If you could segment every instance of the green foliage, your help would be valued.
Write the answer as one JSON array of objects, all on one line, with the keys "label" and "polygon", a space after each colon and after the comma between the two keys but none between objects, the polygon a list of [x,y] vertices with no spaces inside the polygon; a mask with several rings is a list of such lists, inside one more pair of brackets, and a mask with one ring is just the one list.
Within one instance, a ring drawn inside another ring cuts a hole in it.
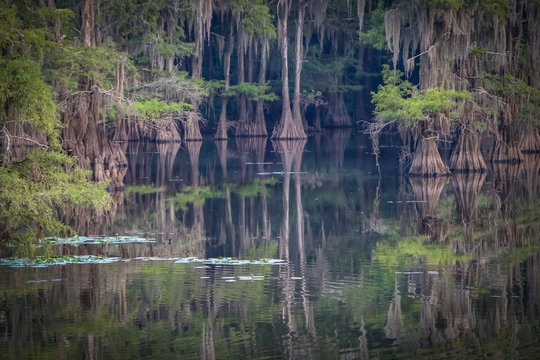
[{"label": "green foliage", "polygon": [[41,78],[40,67],[37,62],[16,59],[4,61],[0,59],[0,124],[3,125],[8,121],[17,120],[24,124],[28,124],[33,128],[45,134],[49,139],[50,145],[57,149],[60,147],[57,128],[59,124],[57,117],[56,106],[52,99],[52,92],[50,88]]},{"label": "green foliage", "polygon": [[156,187],[152,185],[134,185],[132,186],[127,186],[124,192],[125,196],[129,196],[131,194],[138,194],[143,195],[159,193],[166,191],[165,187]]},{"label": "green foliage", "polygon": [[476,5],[494,15],[503,17],[507,15],[511,7],[510,3],[506,0],[478,0],[474,1],[454,0],[416,0],[416,2],[422,6],[432,8],[439,11],[452,10],[458,10],[463,8],[472,7]]},{"label": "green foliage", "polygon": [[426,243],[426,236],[416,236],[412,237],[402,238],[397,241],[379,241],[373,252],[373,260],[383,264],[390,269],[405,269],[420,263],[431,265],[446,265],[454,263],[457,261],[465,261],[470,260],[471,255],[460,255],[455,253],[451,245],[444,245],[432,244]]},{"label": "green foliage", "polygon": [[506,0],[478,0],[480,7],[495,15],[502,17],[506,17],[511,9],[511,3]]},{"label": "green foliage", "polygon": [[276,32],[273,23],[273,18],[267,5],[261,0],[233,0],[231,4],[231,8],[234,14],[238,14],[241,18],[242,27],[247,31],[248,34],[261,38],[272,39],[276,37]]},{"label": "green foliage", "polygon": [[222,92],[224,88],[224,80],[207,80],[205,84],[205,87],[209,94],[222,94]]},{"label": "green foliage", "polygon": [[185,111],[189,111],[193,109],[193,107],[191,104],[175,102],[168,103],[161,101],[156,98],[152,98],[154,99],[136,102],[134,105],[135,108],[140,115],[146,118],[154,119],[158,119],[162,117],[173,115],[181,115]]},{"label": "green foliage", "polygon": [[193,188],[188,186],[174,196],[172,199],[175,205],[175,208],[178,210],[187,211],[187,204],[202,205],[205,203],[206,199],[219,198],[223,198],[225,194],[221,190],[214,188],[210,186]]},{"label": "green foliage", "polygon": [[159,38],[156,42],[156,49],[161,56],[167,57],[183,55],[184,56],[188,56],[192,54],[194,50],[195,44],[193,43],[180,42],[174,43],[168,43],[164,38]]},{"label": "green foliage", "polygon": [[374,112],[381,121],[403,120],[406,126],[410,126],[419,121],[425,120],[429,118],[456,116],[449,113],[458,107],[459,103],[472,97],[469,92],[458,92],[454,90],[446,90],[442,88],[432,88],[422,91],[418,91],[415,86],[408,81],[402,79],[403,73],[396,70],[390,70],[386,64],[383,68],[384,85],[380,85],[377,92],[372,92],[372,101],[375,105]]},{"label": "green foliage", "polygon": [[[17,136],[27,136],[30,142],[43,142],[39,150],[24,150],[20,158],[12,158],[9,148],[3,146],[4,153],[0,165],[0,237],[3,242],[11,242],[22,251],[32,254],[39,238],[43,236],[54,236],[71,232],[70,228],[58,220],[67,207],[80,206],[93,209],[106,207],[111,200],[105,189],[105,184],[95,184],[89,181],[90,172],[73,168],[74,160],[61,150],[59,135],[60,123],[52,89],[46,82],[63,85],[62,78],[75,82],[91,79],[97,80],[109,75],[97,64],[110,60],[106,55],[114,51],[76,49],[67,41],[55,42],[53,19],[69,22],[73,16],[72,11],[43,8],[33,2],[17,2],[8,6],[4,1],[0,6],[0,129],[2,133],[2,145],[6,145],[10,138]],[[10,134],[9,129],[16,128],[24,129],[22,133]]]},{"label": "green foliage", "polygon": [[61,90],[72,92],[77,90],[90,84],[95,84],[106,90],[113,89],[115,78],[115,65],[122,60],[125,64],[125,71],[127,75],[135,73],[135,69],[132,64],[128,59],[126,54],[119,53],[111,46],[107,44],[97,47],[75,47],[68,42],[64,42],[47,48],[45,60],[43,64],[45,76]]},{"label": "green foliage", "polygon": [[67,155],[59,152],[34,150],[30,152],[25,158],[16,159],[0,168],[0,221],[2,225],[4,238],[20,246],[21,250],[32,253],[36,240],[44,236],[55,236],[70,233],[71,229],[57,219],[58,212],[68,207],[80,206],[93,209],[98,209],[108,206],[110,198],[105,189],[105,184],[92,184],[86,178],[91,174],[87,171],[73,168],[73,159]]},{"label": "green foliage", "polygon": [[486,48],[480,47],[476,47],[470,50],[470,51],[474,56],[479,58],[486,54],[488,50]]},{"label": "green foliage", "polygon": [[362,88],[359,84],[344,83],[341,78],[344,73],[356,66],[356,60],[347,56],[320,56],[316,47],[309,48],[307,60],[304,65],[302,86],[309,91],[320,91],[326,93],[343,93],[358,90]]},{"label": "green foliage", "polygon": [[107,26],[106,19],[115,19],[113,26],[117,29],[117,33],[121,35],[124,40],[120,45],[131,53],[136,55],[139,65],[151,66],[149,56],[144,56],[140,44],[153,45],[161,56],[188,56],[192,54],[194,49],[194,43],[185,42],[185,35],[183,26],[171,26],[169,37],[159,25],[166,14],[175,22],[180,24],[191,15],[191,10],[186,3],[180,3],[175,6],[166,0],[158,0],[150,2],[132,0],[104,2],[101,6],[106,17],[99,17],[98,21],[102,27]]},{"label": "green foliage", "polygon": [[456,10],[461,8],[464,4],[462,0],[416,0],[416,2],[425,7],[428,7],[441,10],[451,9],[455,9]]},{"label": "green foliage", "polygon": [[386,33],[384,23],[384,15],[386,11],[383,7],[382,3],[379,3],[377,8],[372,11],[369,15],[366,15],[365,24],[367,31],[359,34],[360,45],[368,45],[378,50],[387,50]]},{"label": "green foliage", "polygon": [[490,74],[484,74],[481,79],[481,82],[486,90],[492,95],[505,99],[515,98],[519,100],[522,104],[520,113],[518,115],[518,120],[529,122],[536,124],[540,123],[538,116],[540,112],[540,90],[537,89],[528,85],[521,79],[508,75],[501,76]]},{"label": "green foliage", "polygon": [[0,5],[0,54],[6,57],[13,58],[20,58],[26,60],[34,60],[38,61],[42,59],[46,48],[54,43],[54,29],[50,26],[53,19],[60,19],[61,21],[68,22],[72,20],[73,14],[70,10],[64,9],[60,9],[40,8],[37,4],[22,2],[16,2],[9,4],[3,1]]},{"label": "green foliage", "polygon": [[229,187],[231,192],[236,193],[243,196],[250,197],[256,196],[260,194],[268,194],[268,187],[274,186],[278,183],[278,179],[274,177],[267,177],[265,178],[255,178],[252,183],[244,184],[226,184],[223,186]]},{"label": "green foliage", "polygon": [[265,93],[272,87],[267,84],[261,86],[255,83],[244,82],[237,85],[232,86],[227,90],[222,92],[222,96],[236,96],[237,94],[241,94],[245,95],[250,100],[256,100],[273,101],[279,99],[273,92]]}]

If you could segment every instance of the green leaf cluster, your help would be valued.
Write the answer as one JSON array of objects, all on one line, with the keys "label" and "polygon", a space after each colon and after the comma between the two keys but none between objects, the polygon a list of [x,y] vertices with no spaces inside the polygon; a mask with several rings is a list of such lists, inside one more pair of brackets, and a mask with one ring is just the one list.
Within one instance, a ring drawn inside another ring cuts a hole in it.
[{"label": "green leaf cluster", "polygon": [[276,32],[273,23],[273,17],[270,13],[269,7],[265,4],[263,0],[233,0],[231,4],[232,12],[240,16],[242,25],[248,34],[261,38],[273,39],[276,38]]},{"label": "green leaf cluster", "polygon": [[193,188],[188,186],[184,188],[181,192],[177,193],[172,199],[174,203],[176,210],[186,211],[188,204],[201,205],[205,203],[206,199],[218,198],[222,198],[225,196],[223,191],[216,188],[210,186]]},{"label": "green leaf cluster", "polygon": [[505,99],[515,98],[522,102],[521,110],[518,116],[518,120],[539,124],[538,114],[540,113],[540,90],[537,89],[529,85],[522,80],[513,76],[507,74],[503,76],[492,74],[484,74],[481,78],[481,82],[486,91],[492,95]]},{"label": "green leaf cluster", "polygon": [[403,79],[403,73],[397,70],[391,70],[386,64],[383,68],[384,85],[380,85],[377,92],[372,92],[372,101],[375,105],[374,113],[376,114],[378,119],[383,121],[402,120],[406,126],[411,126],[417,122],[431,118],[435,118],[455,116],[451,111],[456,110],[461,101],[472,99],[470,92],[460,92],[453,90],[446,90],[442,88],[431,88],[421,91],[408,81]]},{"label": "green leaf cluster", "polygon": [[222,96],[235,96],[239,94],[243,94],[250,100],[255,100],[273,101],[279,99],[273,92],[265,93],[272,87],[268,84],[260,85],[253,83],[244,82],[237,85],[231,86],[229,89],[222,92]]},{"label": "green leaf cluster", "polygon": [[95,84],[106,90],[112,90],[115,82],[115,66],[119,61],[123,61],[126,67],[125,71],[127,75],[135,73],[135,69],[132,63],[125,54],[117,52],[111,45],[105,44],[98,47],[75,47],[68,42],[64,42],[48,48],[46,52],[47,55],[43,63],[44,75],[58,88],[65,91],[72,92],[85,87],[89,84]]},{"label": "green leaf cluster", "polygon": [[345,56],[333,56],[319,55],[317,47],[311,47],[308,52],[307,60],[304,65],[302,85],[305,89],[319,91],[326,93],[343,93],[358,90],[362,87],[356,84],[347,83],[343,83],[342,79],[342,75],[356,66],[356,62],[353,58]]},{"label": "green leaf cluster", "polygon": [[0,169],[0,222],[2,228],[4,240],[8,240],[19,246],[22,250],[31,254],[35,243],[41,237],[62,235],[73,232],[70,228],[58,220],[58,215],[68,207],[80,206],[92,209],[99,209],[109,206],[110,198],[105,189],[106,184],[96,184],[88,181],[89,171],[73,168],[74,159],[61,152],[35,150],[28,153],[27,157],[15,159]]},{"label": "green leaf cluster", "polygon": [[[64,9],[59,9],[41,8],[31,2],[27,3],[18,1],[12,2],[7,2],[3,1],[0,5],[0,54],[4,57],[38,61],[42,59],[46,48],[54,43],[54,35],[52,23],[52,19],[59,19],[65,22],[69,22],[74,16],[70,10]],[[70,29],[67,25],[63,30]]]},{"label": "green leaf cluster", "polygon": [[367,30],[365,33],[360,33],[359,35],[360,45],[368,45],[378,50],[387,50],[386,33],[384,23],[384,15],[387,10],[383,8],[382,3],[379,3],[377,8],[373,10],[370,14],[365,16],[365,26]]},{"label": "green leaf cluster", "polygon": [[158,119],[162,117],[173,115],[181,115],[185,111],[189,111],[193,109],[193,106],[190,104],[179,102],[175,102],[167,103],[160,100],[156,98],[152,98],[154,99],[137,102],[134,105],[135,108],[140,115],[146,118],[154,119]]},{"label": "green leaf cluster", "polygon": [[[188,56],[192,54],[194,49],[194,43],[186,42],[184,28],[178,25],[194,15],[185,2],[180,2],[173,3],[169,0],[158,0],[149,2],[136,0],[125,0],[121,1],[110,1],[102,3],[103,12],[106,16],[99,17],[98,20],[101,26],[112,26],[106,23],[106,19],[115,19],[112,25],[123,39],[120,46],[135,56],[136,62],[140,65],[150,66],[150,58],[144,55],[143,48],[139,45],[154,46],[157,52],[164,57],[173,56]],[[168,35],[159,24],[164,15],[170,18],[170,32]]]},{"label": "green leaf cluster", "polygon": [[459,9],[464,6],[464,1],[462,0],[416,0],[416,2],[425,7],[428,7],[441,10],[451,9],[455,9],[455,10]]},{"label": "green leaf cluster", "polygon": [[416,2],[422,6],[432,8],[439,11],[452,10],[458,10],[464,8],[470,8],[478,5],[479,8],[487,11],[494,15],[503,17],[507,15],[510,10],[511,6],[509,2],[505,0],[478,0],[474,1],[454,0],[416,0]]},{"label": "green leaf cluster", "polygon": [[49,139],[49,145],[59,150],[60,145],[58,139],[58,125],[56,105],[53,101],[51,88],[42,80],[39,64],[34,61],[17,59],[11,60],[0,59],[0,110],[0,125],[4,125],[9,121],[17,120],[45,134]]},{"label": "green leaf cluster", "polygon": [[[92,77],[96,80],[105,78],[108,74],[96,64],[108,60],[103,51],[92,52],[84,48],[76,50],[69,41],[55,39],[55,35],[67,35],[71,26],[62,27],[62,34],[55,34],[53,20],[70,21],[73,16],[72,11],[43,8],[35,2],[25,2],[1,2],[0,7],[0,131],[3,154],[0,163],[0,238],[2,243],[13,243],[23,251],[31,254],[39,238],[43,236],[53,236],[71,232],[70,228],[58,220],[67,207],[79,206],[94,209],[106,207],[110,201],[110,196],[106,193],[105,184],[96,184],[88,180],[91,172],[74,168],[74,159],[62,151],[59,139],[60,122],[52,88],[49,83],[62,86],[67,83],[60,80],[61,75],[76,83]],[[19,137],[24,137],[27,142],[39,144],[39,149],[19,148],[17,157],[13,158],[8,144]]]}]

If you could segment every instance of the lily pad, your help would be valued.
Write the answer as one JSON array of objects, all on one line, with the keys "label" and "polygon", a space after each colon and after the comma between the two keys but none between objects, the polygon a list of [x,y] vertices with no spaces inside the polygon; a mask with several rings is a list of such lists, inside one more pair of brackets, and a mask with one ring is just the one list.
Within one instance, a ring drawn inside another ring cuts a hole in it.
[{"label": "lily pad", "polygon": [[46,267],[54,265],[79,264],[107,264],[119,261],[121,259],[117,257],[104,257],[89,255],[82,256],[64,255],[65,256],[51,257],[44,257],[40,256],[33,258],[6,258],[0,259],[0,265],[15,267]]},{"label": "lily pad", "polygon": [[284,260],[279,259],[275,259],[265,258],[257,260],[240,260],[232,257],[226,258],[218,258],[202,259],[194,257],[188,257],[177,260],[176,263],[201,263],[207,265],[277,265],[284,264]]},{"label": "lily pad", "polygon": [[75,245],[82,244],[114,244],[137,243],[153,243],[157,240],[153,238],[144,238],[136,236],[76,236],[78,237],[62,238],[51,238],[43,239],[42,241],[53,245],[60,244],[71,244]]}]

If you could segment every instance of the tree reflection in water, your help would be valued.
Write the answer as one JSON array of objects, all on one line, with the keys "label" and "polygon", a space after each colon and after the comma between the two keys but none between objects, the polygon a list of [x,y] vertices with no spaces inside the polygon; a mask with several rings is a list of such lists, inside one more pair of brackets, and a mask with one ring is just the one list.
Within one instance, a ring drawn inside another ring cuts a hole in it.
[{"label": "tree reflection in water", "polygon": [[[495,356],[506,358],[533,356],[538,352],[536,325],[540,318],[540,257],[538,205],[540,167],[537,154],[526,154],[522,164],[493,164],[487,173],[454,174],[451,179],[433,178],[399,179],[397,152],[394,164],[381,164],[382,178],[377,178],[374,158],[362,151],[364,138],[352,133],[318,135],[319,141],[274,141],[270,144],[264,138],[178,144],[124,144],[122,148],[129,165],[122,180],[127,190],[115,194],[116,203],[109,213],[96,216],[72,210],[71,224],[84,235],[134,235],[156,239],[148,244],[63,245],[55,250],[57,254],[103,254],[121,257],[124,261],[108,265],[80,264],[33,269],[0,267],[0,332],[4,333],[0,346],[8,358],[220,358],[224,357],[325,358],[413,358]],[[172,261],[142,261],[135,257],[189,257],[282,258],[286,265],[241,266],[177,264]]]}]

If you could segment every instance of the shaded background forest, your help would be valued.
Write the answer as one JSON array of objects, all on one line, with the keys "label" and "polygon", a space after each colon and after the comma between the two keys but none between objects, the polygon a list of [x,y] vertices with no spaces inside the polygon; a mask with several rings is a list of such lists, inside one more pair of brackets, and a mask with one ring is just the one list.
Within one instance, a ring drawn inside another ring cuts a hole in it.
[{"label": "shaded background forest", "polygon": [[[13,62],[37,62],[43,79],[54,91],[53,96],[62,113],[64,147],[70,148],[80,141],[87,145],[96,141],[95,131],[104,132],[108,138],[121,141],[147,139],[160,142],[201,139],[201,128],[221,140],[231,136],[271,136],[282,139],[304,138],[309,131],[318,131],[323,127],[350,127],[372,119],[371,93],[382,80],[382,64],[392,63],[394,69],[402,69],[419,89],[442,88],[468,91],[473,97],[457,115],[443,114],[449,107],[409,109],[407,114],[390,113],[406,122],[432,116],[437,124],[412,129],[413,137],[432,131],[445,135],[450,133],[449,120],[459,120],[454,135],[469,127],[473,131],[489,129],[493,159],[504,161],[520,161],[519,150],[538,150],[538,129],[534,123],[512,125],[521,118],[536,118],[539,79],[534,70],[538,64],[539,42],[538,5],[536,1],[475,1],[467,4],[457,0],[429,1],[302,0],[257,1],[167,0],[153,2],[84,0],[80,1],[5,1],[2,5],[3,33],[2,62],[22,73],[24,65]],[[6,119],[25,120],[12,111],[15,107],[8,94],[3,102]],[[8,130],[15,135],[25,132],[15,120]],[[463,169],[479,170],[483,164],[464,164]],[[519,130],[527,137],[515,145]],[[392,105],[383,103],[381,108],[388,110]]]}]

